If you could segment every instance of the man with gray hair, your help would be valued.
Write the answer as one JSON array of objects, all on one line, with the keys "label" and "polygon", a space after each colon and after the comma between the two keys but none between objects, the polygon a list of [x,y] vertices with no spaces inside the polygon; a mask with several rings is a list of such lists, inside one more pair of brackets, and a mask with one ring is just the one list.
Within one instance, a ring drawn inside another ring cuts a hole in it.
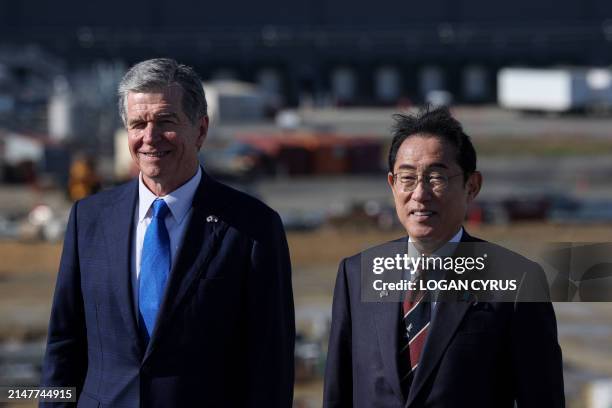
[{"label": "man with gray hair", "polygon": [[119,112],[127,130],[129,151],[141,174],[132,182],[75,202],[69,218],[53,302],[41,382],[43,386],[76,387],[77,407],[291,407],[295,329],[289,253],[283,227],[278,214],[261,202],[214,180],[198,163],[198,152],[206,138],[209,121],[203,85],[194,70],[173,60],[160,58],[141,62],[130,69],[119,84]]}]

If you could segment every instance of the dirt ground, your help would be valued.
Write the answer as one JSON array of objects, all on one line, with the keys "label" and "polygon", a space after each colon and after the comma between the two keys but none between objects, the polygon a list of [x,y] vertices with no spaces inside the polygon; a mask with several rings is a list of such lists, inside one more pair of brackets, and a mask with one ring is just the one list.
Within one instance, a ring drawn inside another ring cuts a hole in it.
[{"label": "dirt ground", "polygon": [[[25,341],[45,337],[51,301],[61,250],[61,244],[31,243],[0,241],[0,343],[8,341]],[[312,232],[290,232],[288,237],[293,267],[293,280],[298,328],[304,328],[303,319],[313,307],[327,312],[331,304],[333,288],[338,263],[342,258],[356,253],[368,247],[402,236],[402,231],[385,232],[374,230],[354,228],[335,229],[325,228]],[[604,376],[612,377],[612,353],[600,345],[612,342],[612,303],[577,305],[556,305],[562,347],[566,364],[583,368]],[[518,224],[510,226],[468,226],[469,233],[491,241],[529,246],[533,243],[554,242],[612,242],[612,225],[573,226],[537,224]],[[321,381],[314,381],[296,386],[296,406],[310,407],[319,405],[322,386]],[[602,329],[592,336],[578,335],[570,329],[586,320],[591,322],[591,326]]]},{"label": "dirt ground", "polygon": [[[0,241],[0,335],[0,340],[32,338],[44,335],[61,251],[61,244],[15,242],[11,241]],[[329,304],[338,263],[342,258],[356,253],[368,247],[402,236],[402,231],[381,231],[368,229],[350,228],[338,229],[325,228],[310,232],[288,233],[288,238],[294,272],[294,289],[297,306],[318,299]],[[494,242],[528,245],[532,243],[578,241],[583,242],[612,242],[612,225],[573,226],[524,223],[507,226],[467,226],[472,234]]]}]

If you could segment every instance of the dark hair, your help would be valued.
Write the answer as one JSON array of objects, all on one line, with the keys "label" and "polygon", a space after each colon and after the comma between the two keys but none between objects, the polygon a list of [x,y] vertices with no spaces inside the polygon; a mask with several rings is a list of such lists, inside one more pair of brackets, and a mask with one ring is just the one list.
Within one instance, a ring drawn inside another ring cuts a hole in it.
[{"label": "dark hair", "polygon": [[428,137],[438,137],[452,146],[456,149],[456,159],[464,174],[464,182],[476,169],[476,153],[470,138],[463,130],[462,126],[451,114],[447,107],[442,107],[432,108],[428,106],[416,113],[410,114],[395,114],[392,116],[395,122],[392,128],[393,139],[391,145],[388,158],[389,171],[393,172],[398,150],[402,144],[407,138],[417,135]]},{"label": "dark hair", "polygon": [[158,58],[143,61],[131,67],[120,82],[118,89],[118,104],[120,117],[126,124],[126,101],[128,92],[147,92],[158,91],[170,85],[177,84],[183,89],[182,100],[182,108],[185,114],[192,123],[207,115],[207,104],[201,80],[193,68],[180,64],[173,59],[165,58]]}]

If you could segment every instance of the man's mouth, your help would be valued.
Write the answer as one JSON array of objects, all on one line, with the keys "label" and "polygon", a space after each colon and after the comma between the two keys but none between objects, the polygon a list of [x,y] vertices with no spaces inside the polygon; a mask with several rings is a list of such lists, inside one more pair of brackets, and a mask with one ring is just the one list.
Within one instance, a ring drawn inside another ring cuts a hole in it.
[{"label": "man's mouth", "polygon": [[425,210],[414,210],[409,212],[409,214],[417,217],[427,217],[437,214],[433,211]]},{"label": "man's mouth", "polygon": [[168,152],[170,151],[165,151],[163,152],[140,152],[140,154],[150,158],[160,158],[165,156],[170,153]]}]

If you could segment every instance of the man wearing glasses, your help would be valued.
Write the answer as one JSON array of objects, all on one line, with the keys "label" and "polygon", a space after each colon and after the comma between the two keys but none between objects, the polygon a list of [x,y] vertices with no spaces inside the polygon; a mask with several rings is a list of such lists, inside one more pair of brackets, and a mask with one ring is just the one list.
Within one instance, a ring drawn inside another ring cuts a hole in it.
[{"label": "man wearing glasses", "polygon": [[[342,260],[335,287],[324,393],[324,407],[502,407],[564,407],[561,351],[558,344],[555,316],[550,302],[498,302],[480,301],[471,295],[455,301],[444,301],[439,292],[405,291],[398,302],[365,301],[363,296],[369,289],[362,278],[373,270],[364,270],[365,252]],[[481,190],[482,176],[476,169],[476,153],[470,139],[445,107],[411,115],[395,115],[394,137],[390,148],[388,183],[392,191],[398,216],[408,236],[392,243],[425,258],[453,253],[459,245],[485,242],[469,235],[462,226],[469,205]],[[511,259],[510,265],[497,272],[521,282],[546,279],[537,264],[496,245],[503,259]],[[435,271],[415,270],[411,276],[420,279]],[[387,296],[387,291],[380,291],[381,300]]]}]

